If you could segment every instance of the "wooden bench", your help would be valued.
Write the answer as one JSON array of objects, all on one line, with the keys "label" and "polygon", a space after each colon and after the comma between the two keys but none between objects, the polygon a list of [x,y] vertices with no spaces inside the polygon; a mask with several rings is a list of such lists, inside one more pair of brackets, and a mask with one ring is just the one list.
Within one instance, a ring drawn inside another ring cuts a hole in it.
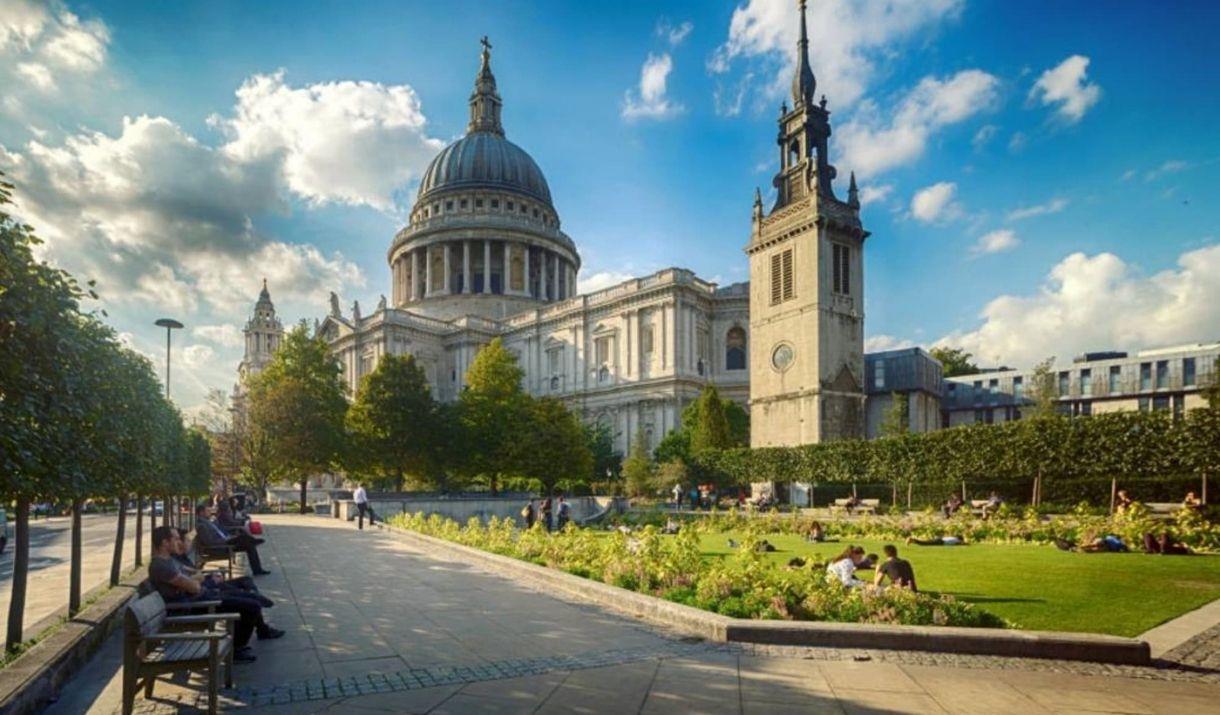
[{"label": "wooden bench", "polygon": [[[145,698],[151,698],[156,677],[162,674],[189,671],[206,671],[208,675],[209,714],[217,713],[220,672],[223,667],[226,687],[232,687],[232,673],[234,648],[232,628],[239,615],[213,613],[172,617],[167,617],[167,605],[159,593],[154,593],[139,598],[128,605],[125,617],[125,636],[123,666],[122,714],[129,715],[133,712],[135,695],[143,680]],[[220,623],[226,625],[222,630],[215,627]]]},{"label": "wooden bench", "polygon": [[842,511],[850,515],[853,512],[875,514],[880,504],[880,499],[859,499],[854,507],[848,507],[852,500],[851,498],[842,498],[840,499],[835,499],[833,504],[830,508],[832,514]]},{"label": "wooden bench", "polygon": [[1150,502],[1142,504],[1148,509],[1150,515],[1159,518],[1168,518],[1175,515],[1185,507],[1180,503],[1154,503]]},{"label": "wooden bench", "polygon": [[191,549],[191,559],[198,569],[204,570],[205,564],[224,561],[226,565],[222,568],[226,579],[232,578],[235,554],[233,546],[224,545],[210,546],[204,544],[198,539],[197,532],[191,532],[190,537]]}]

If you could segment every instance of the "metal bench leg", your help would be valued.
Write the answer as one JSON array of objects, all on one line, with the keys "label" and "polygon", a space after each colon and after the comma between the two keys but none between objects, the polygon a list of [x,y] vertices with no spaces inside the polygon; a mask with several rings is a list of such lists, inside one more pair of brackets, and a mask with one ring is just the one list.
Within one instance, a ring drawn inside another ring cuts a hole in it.
[{"label": "metal bench leg", "polygon": [[208,709],[209,715],[216,715],[218,708],[218,683],[220,675],[220,660],[218,656],[217,642],[213,639],[210,643],[210,649],[208,683]]},{"label": "metal bench leg", "polygon": [[132,669],[125,668],[123,676],[122,703],[122,715],[129,715],[133,712],[135,695],[136,695],[138,678]]},{"label": "metal bench leg", "polygon": [[146,678],[144,686],[144,695],[145,699],[150,699],[152,696],[156,679],[156,676],[150,675]]}]

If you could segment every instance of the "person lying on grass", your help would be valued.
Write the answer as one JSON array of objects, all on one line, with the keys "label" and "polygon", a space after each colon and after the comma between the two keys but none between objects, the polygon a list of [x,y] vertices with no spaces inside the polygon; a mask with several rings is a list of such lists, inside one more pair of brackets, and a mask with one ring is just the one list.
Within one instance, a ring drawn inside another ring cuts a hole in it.
[{"label": "person lying on grass", "polygon": [[884,578],[889,578],[891,587],[908,588],[912,591],[918,591],[916,584],[913,568],[909,561],[899,558],[897,549],[894,545],[888,544],[882,548],[886,558],[877,567],[873,584],[875,588],[880,588]]},{"label": "person lying on grass", "polygon": [[957,535],[946,535],[929,539],[917,539],[912,536],[907,536],[906,543],[923,546],[953,546],[966,545],[965,538]]},{"label": "person lying on grass", "polygon": [[864,582],[854,576],[860,562],[864,559],[865,553],[863,548],[859,546],[848,546],[842,553],[829,562],[826,568],[827,572],[839,580],[844,586],[852,588],[866,586]]},{"label": "person lying on grass", "polygon": [[1164,555],[1192,555],[1193,551],[1189,547],[1182,543],[1173,539],[1170,533],[1166,531],[1157,537],[1150,533],[1145,533],[1143,537],[1145,553],[1149,554]]},{"label": "person lying on grass", "polygon": [[1130,550],[1118,535],[1110,534],[1098,537],[1094,537],[1090,534],[1085,543],[1081,545],[1079,550],[1083,552],[1093,553],[1106,552],[1126,552]]}]

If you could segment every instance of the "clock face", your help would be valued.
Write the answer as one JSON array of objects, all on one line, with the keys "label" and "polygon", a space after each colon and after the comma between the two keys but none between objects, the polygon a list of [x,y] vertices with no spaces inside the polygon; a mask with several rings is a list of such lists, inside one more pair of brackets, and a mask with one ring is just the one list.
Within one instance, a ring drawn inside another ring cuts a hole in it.
[{"label": "clock face", "polygon": [[774,367],[781,372],[787,369],[791,364],[794,358],[794,353],[792,347],[786,343],[782,343],[773,349],[771,360]]}]

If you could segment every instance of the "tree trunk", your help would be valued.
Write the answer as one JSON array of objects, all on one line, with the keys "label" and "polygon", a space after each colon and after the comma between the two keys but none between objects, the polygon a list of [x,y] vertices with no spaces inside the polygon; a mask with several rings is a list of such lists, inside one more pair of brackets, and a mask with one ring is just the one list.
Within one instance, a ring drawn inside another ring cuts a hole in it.
[{"label": "tree trunk", "polygon": [[142,495],[138,495],[136,499],[135,530],[135,550],[134,565],[139,566],[143,565],[142,552],[143,522],[143,514],[142,514],[144,499]]},{"label": "tree trunk", "polygon": [[[155,506],[157,499],[155,495],[152,495],[149,500],[149,528],[150,540],[152,538],[151,534],[156,528],[156,521]],[[150,541],[150,547],[149,552],[151,557],[152,549]]]},{"label": "tree trunk", "polygon": [[126,505],[126,495],[121,495],[118,500],[119,506],[118,517],[116,531],[116,539],[109,580],[110,586],[115,586],[118,584],[121,572],[122,562],[122,556],[125,537]]},{"label": "tree trunk", "polygon": [[72,501],[72,516],[70,542],[70,565],[68,611],[69,617],[73,617],[80,611],[81,603],[81,540],[83,499],[77,498]]},{"label": "tree trunk", "polygon": [[306,514],[307,483],[307,479],[303,478],[300,483],[300,493],[299,514]]},{"label": "tree trunk", "polygon": [[23,640],[23,623],[29,562],[29,497],[19,496],[16,501],[16,516],[13,571],[6,640],[6,651],[13,651]]}]

